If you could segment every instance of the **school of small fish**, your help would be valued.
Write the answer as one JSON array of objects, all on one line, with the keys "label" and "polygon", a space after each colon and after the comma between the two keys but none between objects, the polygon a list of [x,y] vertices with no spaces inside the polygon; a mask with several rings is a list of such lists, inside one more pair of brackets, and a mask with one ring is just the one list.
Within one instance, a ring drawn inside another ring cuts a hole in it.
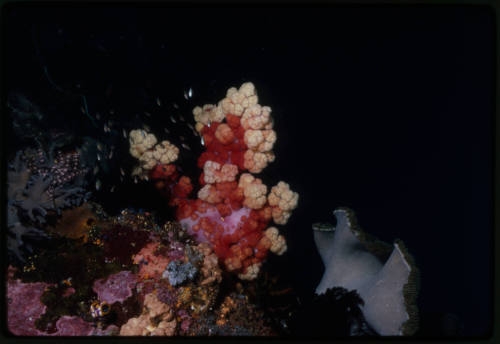
[{"label": "school of small fish", "polygon": [[[96,143],[97,152],[96,156],[98,161],[102,161],[104,159],[113,159],[115,146],[110,147],[101,142]],[[202,145],[205,144],[204,139],[195,129],[193,124],[187,121],[185,117],[181,114],[177,113],[175,117],[171,115],[168,116],[172,124],[177,124],[179,120],[181,122],[186,123],[191,133],[195,136],[200,136]],[[93,175],[96,176],[95,185],[95,190],[102,190],[102,181],[97,176],[101,170],[97,163],[92,170]],[[111,120],[106,120],[102,125],[104,133],[113,134],[113,121]],[[177,136],[181,140],[180,146],[186,150],[191,152],[191,148],[186,142],[186,137],[181,135]],[[193,89],[190,87],[182,93],[187,101],[193,97]],[[119,168],[120,173],[119,178],[122,183],[126,175],[123,166]],[[121,129],[123,139],[128,139],[128,131],[123,127]],[[145,132],[151,132],[151,127],[144,123],[142,125]],[[160,97],[156,97],[156,104],[158,107],[162,107],[162,102]],[[144,110],[143,115],[149,118],[153,117],[152,113]],[[100,121],[102,117],[100,113],[96,111],[95,115],[95,119]],[[87,114],[86,106],[81,106],[80,111],[85,114]],[[108,190],[113,193],[116,189],[116,185],[112,185]],[[170,105],[175,109],[179,109],[179,105],[175,102]],[[168,128],[164,127],[164,132],[168,135],[172,134]],[[139,182],[138,177],[134,176],[133,181],[136,185]],[[84,151],[88,151],[89,147],[85,145],[81,148]],[[114,115],[114,109],[109,109],[109,114]],[[140,120],[142,116],[139,114],[135,117]],[[148,181],[150,179],[145,175],[144,180]],[[177,167],[181,172],[181,166]],[[146,133],[142,132],[144,138]],[[117,127],[118,131],[114,131],[115,133],[120,131]]]}]

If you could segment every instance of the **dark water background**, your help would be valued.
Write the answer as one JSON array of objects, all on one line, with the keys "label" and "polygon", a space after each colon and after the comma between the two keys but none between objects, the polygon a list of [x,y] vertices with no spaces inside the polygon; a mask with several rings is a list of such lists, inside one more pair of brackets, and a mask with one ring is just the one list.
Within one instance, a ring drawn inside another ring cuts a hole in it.
[{"label": "dark water background", "polygon": [[[116,183],[116,191],[95,194],[113,212],[130,205],[164,211],[165,201],[131,183],[116,182],[119,166],[133,163],[125,139],[104,137],[101,123],[97,129],[81,111],[84,95],[90,116],[114,110],[117,132],[147,123],[159,137],[179,144],[178,135],[186,135],[193,152],[183,152],[182,162],[196,175],[195,159],[201,148],[182,123],[173,124],[165,114],[183,114],[190,122],[192,107],[222,100],[228,88],[251,80],[256,86],[261,104],[272,106],[278,140],[274,148],[277,158],[261,176],[269,186],[285,179],[300,196],[299,206],[283,231],[288,241],[288,254],[270,261],[283,266],[283,274],[290,276],[298,292],[306,298],[319,282],[323,267],[312,238],[311,223],[332,220],[331,211],[340,205],[353,208],[363,229],[386,241],[402,238],[421,271],[420,309],[422,324],[421,335],[438,335],[444,333],[438,322],[449,316],[459,318],[465,336],[487,336],[492,326],[492,157],[494,62],[494,17],[487,7],[375,7],[202,9],[94,8],[73,6],[69,8],[4,8],[5,89],[26,95],[45,113],[44,127],[104,138],[115,145],[119,159],[112,162],[112,174],[102,176],[104,188]],[[6,152],[9,159],[23,143],[8,130]],[[193,98],[187,101],[182,94],[192,86]],[[156,106],[156,98],[161,97],[162,108]],[[170,136],[161,130],[170,127]],[[172,108],[174,101],[181,109]],[[146,118],[144,110],[153,114]]]}]

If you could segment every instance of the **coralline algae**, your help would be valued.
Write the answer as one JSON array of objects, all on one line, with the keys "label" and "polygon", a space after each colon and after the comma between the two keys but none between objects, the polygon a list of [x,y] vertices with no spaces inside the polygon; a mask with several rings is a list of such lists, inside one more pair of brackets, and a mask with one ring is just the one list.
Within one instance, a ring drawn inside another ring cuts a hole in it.
[{"label": "coralline algae", "polygon": [[122,271],[112,275],[105,279],[100,279],[95,281],[93,286],[93,290],[97,293],[100,301],[104,301],[111,305],[116,302],[122,302],[132,295],[132,290],[135,286],[137,281],[137,277],[129,271]]}]

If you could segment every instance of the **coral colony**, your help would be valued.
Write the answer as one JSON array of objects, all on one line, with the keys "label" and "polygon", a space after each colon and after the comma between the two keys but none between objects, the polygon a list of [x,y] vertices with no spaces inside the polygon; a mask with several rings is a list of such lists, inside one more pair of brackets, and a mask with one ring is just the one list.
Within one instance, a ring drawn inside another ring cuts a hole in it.
[{"label": "coral colony", "polygon": [[216,105],[207,104],[202,107],[196,107],[193,112],[196,123],[196,130],[200,133],[205,150],[198,159],[198,167],[203,169],[198,182],[203,186],[197,193],[197,198],[188,198],[194,189],[189,177],[179,175],[174,164],[180,151],[168,141],[157,142],[157,137],[140,129],[131,131],[129,136],[130,144],[130,153],[140,161],[133,174],[154,181],[159,189],[165,189],[170,195],[170,205],[177,207],[176,218],[199,242],[208,242],[227,270],[237,272],[241,279],[255,279],[262,263],[269,251],[280,255],[286,251],[285,239],[274,226],[268,226],[272,219],[278,225],[285,225],[298,203],[298,194],[292,191],[287,183],[281,181],[268,192],[268,187],[252,174],[260,172],[275,159],[272,149],[277,137],[273,125],[270,107],[258,105],[258,99],[253,83],[244,83],[239,89],[231,88],[227,91],[227,96]]},{"label": "coral colony", "polygon": [[[290,285],[280,283],[264,264],[269,251],[280,256],[287,250],[286,240],[275,225],[286,225],[298,203],[299,195],[283,180],[270,188],[257,177],[274,159],[273,146],[277,139],[270,108],[259,104],[254,85],[249,82],[227,91],[226,97],[217,103],[194,108],[195,131],[199,134],[204,150],[196,161],[200,174],[196,183],[184,174],[176,164],[180,150],[166,139],[160,142],[149,130],[137,129],[129,131],[127,147],[135,164],[130,177],[153,185],[175,211],[175,221],[160,223],[156,214],[127,207],[111,217],[96,201],[89,201],[90,194],[87,179],[96,168],[84,161],[96,161],[91,152],[97,153],[98,161],[103,149],[97,138],[88,138],[81,146],[58,151],[53,143],[46,152],[39,147],[20,150],[8,166],[8,238],[9,264],[7,276],[8,329],[15,336],[199,336],[352,335],[409,335],[416,330],[415,288],[415,267],[401,242],[393,246],[369,241],[354,224],[354,216],[345,210],[336,210],[337,227],[327,224],[313,224],[315,242],[325,266],[325,272],[317,289],[315,299],[308,305],[301,305]],[[304,324],[308,322],[316,326],[312,334]],[[96,177],[96,189],[100,190],[101,182]],[[44,240],[46,244],[37,246],[37,240]]]}]

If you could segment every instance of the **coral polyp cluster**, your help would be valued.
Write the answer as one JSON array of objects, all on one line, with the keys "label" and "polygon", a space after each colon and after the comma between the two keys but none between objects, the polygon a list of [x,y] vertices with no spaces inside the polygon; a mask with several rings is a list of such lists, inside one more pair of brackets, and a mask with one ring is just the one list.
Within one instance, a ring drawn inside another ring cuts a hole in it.
[{"label": "coral polyp cluster", "polygon": [[286,251],[286,242],[276,227],[269,227],[271,220],[280,225],[286,224],[298,202],[298,194],[290,189],[290,185],[282,181],[270,189],[253,173],[259,173],[276,158],[272,150],[277,138],[273,125],[270,107],[258,105],[258,98],[253,83],[247,82],[238,89],[233,87],[228,90],[225,98],[216,105],[210,104],[194,108],[193,113],[196,124],[195,129],[200,134],[205,150],[198,158],[197,165],[202,171],[198,180],[200,186],[195,199],[189,197],[195,187],[189,177],[181,176],[174,164],[179,154],[179,149],[168,141],[162,141],[159,145],[155,135],[140,129],[130,131],[129,139],[131,155],[139,160],[139,164],[133,172],[133,175],[152,180],[157,188],[170,195],[169,205],[177,207],[176,218],[198,242],[209,244],[222,262],[227,270],[236,272],[241,279],[254,279],[269,251],[279,255]]}]

